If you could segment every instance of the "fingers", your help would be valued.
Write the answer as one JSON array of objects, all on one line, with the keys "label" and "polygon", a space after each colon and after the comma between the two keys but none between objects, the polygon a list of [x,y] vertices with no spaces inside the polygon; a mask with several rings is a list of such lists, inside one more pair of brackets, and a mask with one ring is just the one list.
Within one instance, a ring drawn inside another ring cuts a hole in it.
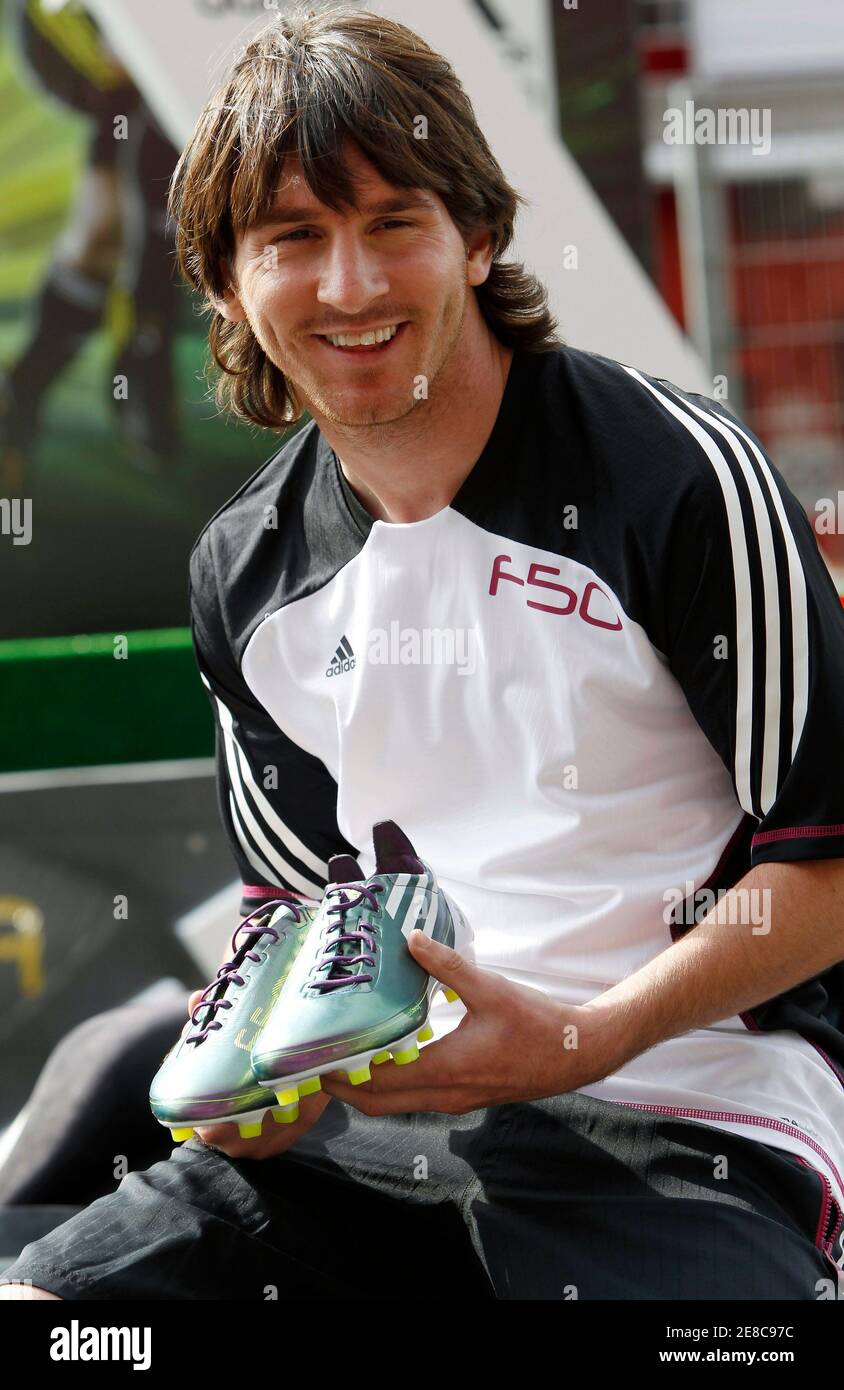
[{"label": "fingers", "polygon": [[400,1066],[391,1061],[372,1069],[371,1081],[357,1085],[350,1084],[342,1071],[322,1075],[323,1091],[348,1104],[362,1113],[372,1115],[413,1112],[419,1110],[440,1110],[454,1114],[475,1088],[470,1078],[460,1075],[459,1065],[454,1062],[454,1045],[446,1046],[448,1039],[427,1045],[418,1060],[407,1066]]},{"label": "fingers", "polygon": [[501,981],[495,973],[484,969],[467,960],[451,947],[427,937],[421,930],[412,930],[408,936],[408,948],[418,962],[431,976],[457,993],[468,1010],[494,1006]]},{"label": "fingers", "polygon": [[197,1127],[194,1132],[206,1146],[217,1150],[234,1159],[264,1159],[283,1153],[316,1122],[331,1100],[331,1094],[316,1093],[301,1100],[299,1118],[291,1125],[278,1125],[269,1109],[263,1116],[261,1137],[250,1139],[241,1139],[236,1122],[219,1125]]},{"label": "fingers", "polygon": [[363,1114],[371,1116],[429,1111],[444,1113],[461,1114],[478,1107],[482,1101],[473,1102],[470,1094],[458,1088],[444,1088],[440,1086],[422,1087],[404,1087],[392,1090],[373,1090],[370,1085],[352,1086],[347,1083],[324,1081],[324,1088],[341,1100]]},{"label": "fingers", "polygon": [[324,1090],[339,1095],[344,1099],[349,1095],[354,1096],[363,1090],[378,1094],[423,1087],[445,1089],[470,1079],[461,1072],[461,1063],[467,1052],[453,1034],[445,1038],[428,1044],[421,1049],[418,1058],[411,1063],[399,1064],[392,1059],[371,1067],[369,1081],[353,1086],[348,1080],[347,1073],[343,1070],[324,1074],[321,1079]]}]

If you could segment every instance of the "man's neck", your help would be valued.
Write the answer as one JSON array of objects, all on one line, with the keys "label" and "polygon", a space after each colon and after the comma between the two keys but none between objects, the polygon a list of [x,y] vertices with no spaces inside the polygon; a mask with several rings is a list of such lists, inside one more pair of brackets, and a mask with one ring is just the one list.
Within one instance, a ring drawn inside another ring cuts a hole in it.
[{"label": "man's neck", "polygon": [[470,363],[451,360],[436,381],[431,396],[403,418],[384,426],[345,428],[315,413],[319,429],[333,448],[349,486],[369,513],[381,521],[405,523],[423,520],[448,506],[479,458],[493,430],[501,404],[513,354],[491,335]]}]

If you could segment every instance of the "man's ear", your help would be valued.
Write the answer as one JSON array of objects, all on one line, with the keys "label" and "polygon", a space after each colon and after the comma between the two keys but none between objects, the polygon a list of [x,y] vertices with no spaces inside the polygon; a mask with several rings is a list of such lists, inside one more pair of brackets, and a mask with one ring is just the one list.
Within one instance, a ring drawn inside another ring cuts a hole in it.
[{"label": "man's ear", "polygon": [[234,285],[230,265],[225,260],[222,264],[221,269],[226,289],[222,298],[212,296],[212,302],[216,310],[227,320],[234,323],[241,322],[246,319],[246,314],[237,291]]},{"label": "man's ear", "polygon": [[467,283],[473,286],[481,285],[487,280],[495,254],[495,239],[492,230],[480,228],[474,231],[465,241],[466,251],[466,261]]}]

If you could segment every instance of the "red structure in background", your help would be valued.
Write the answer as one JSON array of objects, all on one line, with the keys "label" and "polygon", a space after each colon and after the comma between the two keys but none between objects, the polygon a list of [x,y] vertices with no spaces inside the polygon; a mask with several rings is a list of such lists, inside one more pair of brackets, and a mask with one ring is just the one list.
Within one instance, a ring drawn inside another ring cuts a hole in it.
[{"label": "red structure in background", "polygon": [[[760,431],[776,457],[778,439],[793,446],[794,433],[810,453],[832,454],[844,448],[844,423],[841,418],[842,384],[844,380],[844,353],[833,329],[844,321],[844,253],[830,253],[830,247],[844,247],[844,215],[815,229],[803,229],[798,244],[786,233],[766,232],[763,255],[753,256],[753,240],[743,235],[735,198],[731,199],[732,294],[740,342],[736,360],[744,383],[745,408],[749,421],[760,420]],[[830,567],[844,567],[844,534],[818,531],[818,514],[810,515],[820,547]],[[790,341],[777,341],[781,325],[789,325]],[[844,494],[830,488],[833,502],[844,501]]]},{"label": "red structure in background", "polygon": [[[733,309],[736,347],[732,367],[742,378],[743,414],[794,487],[803,449],[807,456],[805,484],[799,491],[823,555],[832,572],[844,573],[844,526],[833,535],[819,531],[809,494],[828,497],[844,506],[844,495],[831,480],[844,477],[841,461],[844,451],[844,344],[840,339],[840,325],[844,325],[844,215],[804,214],[796,228],[772,225],[777,218],[746,216],[754,201],[740,185],[727,188],[728,245],[724,249],[729,296]],[[652,188],[653,275],[660,292],[679,324],[686,328],[676,202],[672,187]],[[686,73],[689,58],[683,42],[650,34],[640,46],[640,69],[645,79],[660,81]]]}]

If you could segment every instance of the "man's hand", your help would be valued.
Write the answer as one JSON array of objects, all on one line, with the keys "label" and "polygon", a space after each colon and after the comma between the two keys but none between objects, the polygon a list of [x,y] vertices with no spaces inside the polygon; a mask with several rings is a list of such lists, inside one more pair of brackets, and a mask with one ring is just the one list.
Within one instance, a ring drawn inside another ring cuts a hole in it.
[{"label": "man's hand", "polygon": [[440,1041],[426,1045],[415,1063],[401,1066],[391,1061],[371,1068],[371,1082],[352,1086],[341,1071],[322,1076],[323,1090],[369,1115],[426,1111],[461,1114],[489,1105],[547,1097],[576,1089],[608,1075],[613,1065],[602,1044],[603,1033],[594,1029],[591,1008],[557,1003],[539,991],[518,985],[466,961],[457,952],[413,930],[409,935],[407,948],[428,973],[457,992],[468,1011],[455,1030]]},{"label": "man's hand", "polygon": [[275,1121],[269,1111],[264,1115],[261,1136],[250,1139],[241,1139],[235,1122],[196,1128],[195,1132],[203,1142],[233,1158],[265,1159],[283,1153],[317,1122],[331,1099],[331,1095],[318,1092],[300,1100],[298,1120],[292,1124],[281,1124]]}]

